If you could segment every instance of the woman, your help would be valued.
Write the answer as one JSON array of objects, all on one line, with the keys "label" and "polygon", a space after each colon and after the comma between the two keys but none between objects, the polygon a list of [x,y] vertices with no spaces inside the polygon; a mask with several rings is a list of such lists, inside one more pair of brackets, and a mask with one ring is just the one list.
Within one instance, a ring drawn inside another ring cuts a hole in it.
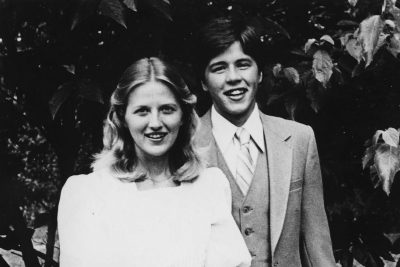
[{"label": "woman", "polygon": [[190,143],[195,129],[197,118],[193,108],[195,97],[191,94],[183,80],[167,63],[157,58],[145,58],[136,62],[125,71],[111,99],[111,105],[104,128],[104,149],[96,158],[91,174],[70,177],[62,190],[58,213],[60,246],[61,251],[60,260],[61,267],[98,266],[189,267],[212,266],[218,267],[249,266],[251,259],[241,235],[230,214],[231,200],[229,184],[222,172],[215,168],[204,169],[198,156]]}]

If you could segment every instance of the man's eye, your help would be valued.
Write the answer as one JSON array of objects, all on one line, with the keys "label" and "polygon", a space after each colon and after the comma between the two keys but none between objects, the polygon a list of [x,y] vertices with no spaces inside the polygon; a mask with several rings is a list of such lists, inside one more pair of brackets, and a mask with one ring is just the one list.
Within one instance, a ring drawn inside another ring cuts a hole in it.
[{"label": "man's eye", "polygon": [[214,66],[210,68],[210,71],[214,73],[219,73],[224,71],[225,70],[225,66],[221,65],[216,65],[218,66]]},{"label": "man's eye", "polygon": [[246,69],[250,67],[251,67],[251,62],[239,62],[237,65],[238,68],[241,69]]}]

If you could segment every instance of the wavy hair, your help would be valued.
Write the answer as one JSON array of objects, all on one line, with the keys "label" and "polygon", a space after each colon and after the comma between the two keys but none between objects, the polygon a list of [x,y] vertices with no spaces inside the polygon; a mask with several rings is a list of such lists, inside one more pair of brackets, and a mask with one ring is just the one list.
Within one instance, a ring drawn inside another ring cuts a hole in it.
[{"label": "wavy hair", "polygon": [[95,156],[95,161],[92,165],[93,171],[106,167],[115,172],[120,179],[131,182],[148,178],[148,174],[138,168],[138,160],[135,150],[134,141],[128,129],[125,125],[125,121],[124,117],[128,103],[129,96],[133,90],[140,86],[153,81],[159,82],[167,86],[174,94],[182,110],[182,124],[175,142],[169,151],[169,164],[170,170],[176,182],[189,181],[194,179],[198,176],[203,165],[192,144],[192,139],[196,130],[198,122],[198,118],[195,112],[194,107],[197,98],[191,93],[182,77],[170,64],[156,57],[139,59],[128,67],[122,75],[117,86],[110,99],[110,107],[104,125],[103,141],[104,147],[102,151]]}]

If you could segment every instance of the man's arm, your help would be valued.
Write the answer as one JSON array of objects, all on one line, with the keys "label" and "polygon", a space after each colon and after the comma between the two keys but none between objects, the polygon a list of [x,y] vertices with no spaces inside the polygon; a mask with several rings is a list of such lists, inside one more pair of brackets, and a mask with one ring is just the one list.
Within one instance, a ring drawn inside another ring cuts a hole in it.
[{"label": "man's arm", "polygon": [[302,204],[301,239],[301,253],[303,266],[324,267],[335,266],[328,224],[324,206],[322,180],[318,153],[313,130],[309,126],[309,139],[306,163],[304,178],[304,184]]}]

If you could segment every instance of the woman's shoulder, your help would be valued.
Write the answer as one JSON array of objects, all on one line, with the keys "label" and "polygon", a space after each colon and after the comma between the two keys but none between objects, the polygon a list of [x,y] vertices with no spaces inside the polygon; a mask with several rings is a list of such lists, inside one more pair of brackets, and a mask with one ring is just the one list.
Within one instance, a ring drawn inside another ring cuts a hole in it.
[{"label": "woman's shoulder", "polygon": [[101,171],[95,171],[91,173],[88,174],[84,174],[74,175],[68,178],[66,182],[63,187],[63,192],[77,192],[82,191],[87,193],[89,192],[93,192],[93,189],[104,184],[108,179],[109,181],[108,177],[109,175],[103,170],[99,170]]},{"label": "woman's shoulder", "polygon": [[225,188],[229,187],[229,182],[224,173],[219,168],[215,167],[209,167],[211,168],[206,168],[202,170],[198,178],[198,182],[206,186],[209,186],[215,188]]}]

